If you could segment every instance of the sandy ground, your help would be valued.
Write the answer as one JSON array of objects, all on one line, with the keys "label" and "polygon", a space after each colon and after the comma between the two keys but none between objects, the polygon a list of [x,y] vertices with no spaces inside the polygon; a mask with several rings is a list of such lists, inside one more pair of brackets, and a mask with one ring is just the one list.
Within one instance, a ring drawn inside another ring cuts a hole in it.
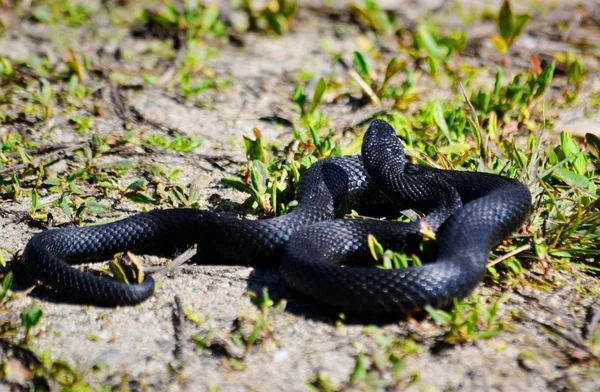
[{"label": "sandy ground", "polygon": [[[367,328],[368,321],[336,325],[337,313],[317,308],[285,290],[276,271],[239,266],[188,264],[160,278],[161,284],[154,297],[139,306],[108,309],[66,304],[54,295],[36,289],[30,294],[19,290],[5,305],[0,318],[19,324],[19,313],[34,301],[45,311],[42,319],[33,331],[32,349],[82,369],[85,381],[116,388],[122,383],[132,390],[304,391],[315,376],[324,374],[334,386],[346,387],[360,351],[365,353],[367,366],[381,346],[375,335],[386,335],[404,343],[417,342],[415,349],[406,349],[397,386],[378,387],[383,390],[468,390],[479,391],[600,390],[600,375],[597,364],[573,359],[575,348],[564,339],[543,330],[541,323],[551,324],[572,338],[580,335],[598,307],[598,280],[577,271],[547,271],[542,279],[555,282],[556,290],[546,291],[524,284],[509,289],[487,284],[476,291],[486,300],[493,301],[505,292],[509,295],[500,312],[511,316],[508,330],[493,338],[453,345],[442,344],[443,331],[429,319],[382,323],[376,332]],[[129,108],[145,118],[135,125],[136,129],[188,135],[205,139],[200,149],[192,154],[161,153],[133,155],[130,159],[154,162],[170,170],[181,167],[180,183],[188,184],[200,178],[202,204],[210,207],[209,199],[214,194],[238,204],[246,197],[219,184],[222,177],[235,177],[244,159],[241,135],[252,136],[252,128],[259,128],[267,140],[291,141],[291,129],[261,119],[276,116],[289,119],[297,115],[290,110],[294,73],[305,69],[319,74],[342,74],[344,70],[332,66],[332,55],[339,52],[350,64],[352,51],[358,48],[359,28],[317,10],[319,2],[299,2],[303,5],[288,35],[278,38],[251,33],[243,36],[243,46],[218,42],[219,53],[208,60],[208,65],[220,77],[231,78],[231,84],[223,90],[206,92],[187,100],[164,88],[129,88],[122,90]],[[190,337],[204,335],[210,329],[226,335],[240,316],[255,318],[258,312],[246,294],[249,289],[258,290],[267,285],[273,298],[287,301],[287,310],[268,312],[270,332],[259,345],[252,347],[241,365],[220,350],[198,349]],[[114,27],[101,20],[102,32],[89,36],[76,29],[63,32],[78,37],[70,42],[76,52],[87,52],[94,64],[111,67],[117,48],[128,48],[141,54],[150,41],[133,37],[128,29]],[[31,236],[41,230],[29,217],[30,199],[17,202],[3,201],[0,205],[1,248],[7,260],[23,248]],[[24,21],[0,37],[0,55],[16,61],[35,53],[61,53],[46,27]],[[479,2],[462,2],[462,8],[437,2],[391,1],[382,4],[397,11],[409,24],[429,12],[445,26],[460,26],[459,12],[465,13]],[[600,116],[590,112],[585,95],[599,90],[599,77],[593,74],[587,79],[580,105],[562,113],[550,113],[558,130],[567,129],[578,132],[600,129]],[[515,46],[515,70],[528,67],[528,54],[535,49],[550,53],[560,47],[578,52],[578,47],[568,42],[556,42],[542,27],[529,30]],[[43,137],[47,143],[76,143],[87,139],[74,131],[65,116],[57,115],[41,129],[22,130],[29,138]],[[490,64],[494,70],[499,59],[487,37],[496,29],[490,20],[467,30],[484,38],[472,40],[469,52],[475,65]],[[357,112],[343,102],[330,102],[325,107],[333,128],[340,131],[359,124],[356,133],[362,131],[365,113]],[[115,208],[101,217],[107,221],[139,211],[141,207],[111,194],[97,199]],[[92,128],[102,134],[125,135],[121,119],[110,109],[95,119]],[[187,320],[177,329],[175,296],[185,308],[202,314],[205,321],[199,326]],[[533,18],[537,26],[545,26],[544,20],[569,9],[570,0],[546,2],[550,10]],[[153,59],[126,64],[130,68],[149,69],[158,65]],[[437,87],[423,86],[423,101],[432,96],[445,94]],[[69,159],[55,164],[56,171],[64,171],[73,164]],[[56,225],[66,224],[67,218],[56,209]],[[390,372],[372,373],[381,380],[390,382]],[[597,57],[592,56],[585,67],[597,70]],[[49,203],[57,196],[42,193],[41,203]],[[596,36],[586,36],[599,48],[600,38],[596,25]],[[135,174],[121,178],[123,187],[135,179]],[[204,155],[227,156],[216,161],[204,159]],[[17,125],[0,125],[0,135]],[[101,161],[120,160],[120,156],[102,156]],[[340,142],[351,142],[354,133],[350,132]],[[332,9],[348,12],[342,2]],[[177,357],[184,366],[174,366]],[[488,2],[494,10],[499,2]],[[360,384],[351,388],[359,390],[366,386]],[[588,5],[598,14],[598,6]]]}]

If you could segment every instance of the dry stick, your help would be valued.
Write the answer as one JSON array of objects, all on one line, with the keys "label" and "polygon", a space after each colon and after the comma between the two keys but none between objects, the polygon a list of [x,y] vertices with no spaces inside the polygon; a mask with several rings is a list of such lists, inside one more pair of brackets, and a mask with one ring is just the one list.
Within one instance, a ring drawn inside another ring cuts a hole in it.
[{"label": "dry stick", "polygon": [[126,124],[134,122],[134,120],[130,108],[130,106],[126,98],[121,92],[120,87],[114,82],[108,79],[108,93],[103,95],[104,100],[109,104],[112,105],[114,112],[123,122],[125,128]]},{"label": "dry stick", "polygon": [[180,297],[177,295],[175,295],[174,300],[174,304],[173,308],[172,319],[174,331],[175,344],[173,352],[173,355],[176,360],[180,362],[182,361],[183,348],[182,350],[182,341],[184,318],[185,315]]},{"label": "dry stick", "polygon": [[381,103],[379,99],[375,93],[371,88],[362,78],[355,70],[351,69],[349,71],[348,69],[348,74],[356,81],[363,90],[375,104],[379,105]]},{"label": "dry stick", "polygon": [[47,145],[31,149],[24,149],[24,151],[19,151],[3,154],[8,158],[20,157],[23,152],[31,156],[44,155],[54,152],[58,150],[64,149],[69,147],[69,144],[56,144],[54,145]]},{"label": "dry stick", "polygon": [[146,268],[148,272],[154,273],[157,275],[164,275],[174,270],[193,258],[197,252],[197,248],[191,247],[181,254],[174,259],[168,266],[164,267],[160,267]]},{"label": "dry stick", "polygon": [[489,263],[488,266],[489,267],[493,266],[513,256],[523,252],[532,248],[530,244],[525,244],[502,256],[492,262]]},{"label": "dry stick", "polygon": [[0,169],[0,176],[11,172],[16,171],[27,168],[33,165],[34,166],[44,160],[52,159],[61,157],[65,157],[69,154],[89,146],[91,144],[87,143],[81,143],[70,147],[52,151],[48,153],[43,154],[34,158],[31,162],[27,162],[15,165],[12,165],[2,169]]},{"label": "dry stick", "polygon": [[187,52],[187,46],[185,40],[180,32],[174,39],[179,45],[179,47],[175,57],[168,67],[164,70],[162,75],[158,82],[159,85],[163,85],[170,81],[175,75],[177,71],[183,63],[185,56]]},{"label": "dry stick", "polygon": [[542,126],[536,140],[536,146],[535,151],[533,151],[529,162],[529,166],[527,171],[529,176],[529,186],[533,185],[538,179],[539,169],[539,165],[541,144],[543,135],[546,128],[546,122],[545,105],[546,101],[544,96],[542,99],[542,117],[543,121]]},{"label": "dry stick", "polygon": [[529,317],[529,320],[539,325],[548,330],[568,343],[576,348],[584,351],[593,359],[600,364],[600,357],[599,357],[589,349],[586,345],[582,344],[575,339],[567,335],[555,327],[551,325],[537,320]]}]

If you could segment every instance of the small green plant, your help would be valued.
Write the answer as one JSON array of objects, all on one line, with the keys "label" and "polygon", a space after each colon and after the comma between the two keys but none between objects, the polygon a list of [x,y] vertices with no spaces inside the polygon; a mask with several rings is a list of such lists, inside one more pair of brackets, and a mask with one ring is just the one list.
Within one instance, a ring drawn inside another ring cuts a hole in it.
[{"label": "small green plant", "polygon": [[318,158],[322,158],[341,155],[341,147],[334,142],[334,135],[333,130],[329,129],[324,136],[320,135],[321,130],[326,127],[328,120],[322,112],[317,112],[317,108],[322,101],[325,92],[327,88],[327,83],[324,78],[320,78],[316,83],[310,104],[307,104],[307,97],[302,87],[298,84],[294,91],[293,100],[297,107],[300,117],[299,122],[294,124],[294,138],[300,142],[305,155],[313,154]]},{"label": "small green plant", "polygon": [[497,71],[493,92],[489,92],[479,91],[479,93],[472,93],[470,101],[475,109],[478,110],[478,114],[484,118],[493,112],[504,123],[508,122],[510,119],[525,120],[529,118],[531,108],[543,97],[551,83],[554,73],[555,64],[552,61],[544,66],[539,74],[532,71],[516,74],[508,85],[502,86],[501,80],[502,76],[502,70]]},{"label": "small green plant", "polygon": [[315,87],[312,98],[308,106],[306,102],[306,95],[303,89],[300,85],[297,85],[294,91],[293,100],[297,106],[300,116],[300,122],[305,125],[312,126],[319,129],[324,122],[323,115],[315,113],[317,108],[320,104],[327,87],[327,84],[324,78],[320,78],[316,84]]},{"label": "small green plant", "polygon": [[282,191],[284,187],[280,186],[278,182],[272,177],[266,164],[267,158],[262,135],[259,130],[254,128],[255,140],[244,137],[244,142],[248,163],[246,171],[242,180],[233,178],[225,178],[221,180],[223,184],[237,190],[250,194],[248,202],[253,204],[253,207],[260,207],[266,215],[273,212],[277,202],[277,190]]},{"label": "small green plant", "polygon": [[307,384],[307,387],[310,392],[335,392],[340,391],[340,388],[336,387],[330,380],[327,374],[323,372],[320,372],[310,378]]},{"label": "small green plant", "polygon": [[371,77],[371,69],[363,54],[358,51],[354,51],[354,65],[358,73],[351,73],[351,75],[372,103],[379,104],[384,98],[399,99],[405,97],[407,91],[404,87],[401,89],[391,87],[390,83],[395,76],[405,69],[406,64],[394,57],[388,62],[383,77],[379,77],[379,82]]},{"label": "small green plant", "polygon": [[375,345],[373,349],[366,351],[359,345],[355,344],[358,350],[355,359],[355,364],[349,380],[347,384],[348,387],[357,387],[362,390],[397,388],[407,388],[419,378],[418,373],[407,375],[403,374],[404,367],[403,363],[406,357],[420,352],[420,348],[411,337],[406,338],[392,335],[387,335],[380,329],[376,327],[367,327],[364,332],[374,341]]},{"label": "small green plant", "polygon": [[13,276],[12,272],[9,272],[4,275],[2,282],[2,285],[0,293],[0,305],[1,305],[7,300],[10,288],[11,288],[13,280]]},{"label": "small green plant", "polygon": [[244,26],[237,26],[238,30],[247,31],[245,30],[260,31],[271,31],[279,35],[284,35],[289,29],[292,19],[297,12],[297,0],[270,0],[266,1],[263,7],[259,8],[254,0],[242,0],[240,8],[246,16],[246,20]]},{"label": "small green plant", "polygon": [[[294,195],[295,186],[299,183],[301,175],[315,160],[312,156],[308,156],[286,163],[282,163],[267,155],[264,141],[259,129],[254,129],[255,136],[254,140],[244,137],[244,143],[248,162],[241,179],[233,178],[225,178],[221,180],[223,184],[232,188],[250,195],[245,204],[252,208],[260,208],[264,215],[282,214],[295,205],[294,201],[288,202]],[[322,149],[328,148],[321,145]],[[314,136],[320,142],[318,136]]]},{"label": "small green plant", "polygon": [[75,76],[80,80],[85,80],[87,77],[87,72],[91,67],[90,59],[85,53],[81,55],[77,53],[72,49],[68,49],[64,56],[65,58],[64,63],[67,68],[67,72],[61,75],[63,79],[69,79]]},{"label": "small green plant", "polygon": [[219,19],[219,8],[215,5],[204,5],[204,3],[198,0],[184,0],[182,8],[170,1],[163,2],[160,7],[152,9],[145,9],[143,19],[149,24],[159,29],[163,29],[169,32],[173,31],[182,33],[187,41],[199,38],[204,34],[210,33],[216,36],[224,36],[226,29],[226,25]]},{"label": "small green plant", "polygon": [[40,309],[36,303],[34,303],[21,312],[21,318],[22,324],[25,329],[25,333],[24,342],[26,344],[29,342],[31,329],[38,324],[43,315],[43,311]]},{"label": "small green plant", "polygon": [[273,332],[268,320],[268,316],[271,311],[283,312],[286,304],[284,300],[276,306],[269,296],[267,288],[263,288],[261,294],[250,291],[248,294],[252,302],[260,312],[249,317],[238,317],[234,323],[233,328],[225,335],[218,332],[213,329],[204,334],[194,335],[192,339],[199,350],[209,347],[217,347],[225,351],[230,358],[229,364],[235,369],[240,370],[245,369],[245,364],[243,361],[247,356],[252,348],[258,344],[265,342],[270,338]]},{"label": "small green plant", "polygon": [[152,134],[144,138],[142,144],[153,147],[157,147],[172,151],[183,152],[193,152],[202,145],[203,140],[199,138],[177,135],[171,140],[162,135],[158,134]]},{"label": "small green plant", "polygon": [[506,323],[498,314],[501,304],[508,300],[510,294],[505,294],[490,305],[486,306],[478,295],[473,294],[470,301],[466,300],[460,301],[455,300],[452,310],[448,311],[426,307],[426,310],[436,324],[443,326],[446,330],[444,341],[451,344],[458,344],[477,339],[484,339],[493,337],[502,332],[507,328]]},{"label": "small green plant", "polygon": [[5,57],[0,57],[0,85],[9,84],[17,75],[9,59]]},{"label": "small green plant", "polygon": [[420,259],[415,255],[408,256],[403,252],[394,252],[390,250],[384,250],[382,246],[373,235],[369,234],[368,237],[368,246],[372,256],[380,264],[383,269],[393,269],[407,268],[411,266],[417,266],[421,265]]},{"label": "small green plant", "polygon": [[375,0],[363,0],[361,4],[353,2],[349,4],[355,15],[364,25],[378,33],[390,34],[394,32],[394,25],[393,21],[386,11],[383,10]]},{"label": "small green plant", "polygon": [[179,207],[183,206],[192,207],[199,207],[198,198],[198,184],[199,178],[187,187],[175,182],[181,172],[180,168],[169,171],[162,167],[153,165],[146,169],[151,179],[149,182],[144,179],[136,180],[125,188],[120,190],[123,197],[140,204],[153,204],[157,205],[162,202],[173,207]]},{"label": "small green plant", "polygon": [[512,11],[511,5],[509,0],[504,0],[497,17],[497,25],[500,35],[493,35],[491,38],[496,49],[504,56],[517,39],[524,31],[527,24],[531,17],[527,14],[514,15]]},{"label": "small green plant", "polygon": [[567,103],[574,101],[577,97],[577,95],[581,88],[585,75],[581,63],[576,59],[570,63],[568,68],[567,73],[568,84],[565,90],[564,95]]},{"label": "small green plant", "polygon": [[39,93],[35,98],[35,102],[41,106],[42,110],[42,118],[47,119],[51,116],[52,102],[54,97],[54,93],[51,84],[45,79],[40,79],[40,89]]},{"label": "small green plant", "polygon": [[413,45],[408,51],[413,58],[419,61],[424,61],[428,66],[430,74],[436,78],[443,69],[450,77],[457,72],[451,64],[450,61],[454,55],[458,55],[465,49],[467,41],[467,37],[464,31],[456,30],[447,35],[442,35],[438,30],[438,25],[431,23],[422,23],[412,34],[412,39]]},{"label": "small green plant", "polygon": [[52,1],[34,2],[34,6],[32,10],[32,15],[35,21],[42,23],[58,24],[63,23],[75,27],[81,26],[85,24],[92,23],[94,10],[90,5],[84,2],[82,3],[69,0],[50,0]]}]

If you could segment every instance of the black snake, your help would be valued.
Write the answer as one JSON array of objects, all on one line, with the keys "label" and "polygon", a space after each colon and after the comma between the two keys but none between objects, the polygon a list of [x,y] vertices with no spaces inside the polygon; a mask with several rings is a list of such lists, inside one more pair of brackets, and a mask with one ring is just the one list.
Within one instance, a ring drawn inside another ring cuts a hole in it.
[{"label": "black snake", "polygon": [[[80,271],[68,264],[104,260],[124,250],[148,254],[198,244],[198,254],[210,261],[226,261],[243,264],[280,266],[281,276],[288,287],[315,300],[343,309],[364,312],[411,312],[428,305],[441,307],[470,293],[483,278],[490,251],[504,238],[517,229],[527,217],[531,207],[531,196],[526,186],[515,180],[494,174],[434,169],[409,163],[393,128],[384,121],[374,120],[365,135],[362,148],[362,157],[335,157],[317,161],[304,173],[297,192],[297,205],[288,215],[264,220],[242,220],[208,211],[184,208],[154,211],[140,214],[112,223],[96,226],[48,230],[35,235],[28,243],[23,254],[24,263],[34,277],[58,290],[70,293],[85,302],[106,305],[127,305],[139,303],[154,293],[154,280],[148,275],[142,284],[129,285]],[[372,233],[384,247],[396,250],[420,238],[424,221],[437,233],[437,260],[422,266],[399,269],[377,269],[364,265],[374,263],[366,244],[367,235]],[[345,198],[351,202],[381,197],[381,192],[399,205],[426,213],[423,220],[407,224],[391,221],[360,219],[333,219],[337,207]]]}]

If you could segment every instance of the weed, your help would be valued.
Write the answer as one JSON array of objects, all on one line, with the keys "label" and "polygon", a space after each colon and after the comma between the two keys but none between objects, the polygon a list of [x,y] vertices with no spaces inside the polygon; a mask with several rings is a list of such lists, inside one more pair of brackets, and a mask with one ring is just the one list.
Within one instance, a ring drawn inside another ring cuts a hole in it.
[{"label": "weed", "polygon": [[363,54],[358,51],[354,51],[354,64],[358,72],[350,74],[360,87],[371,102],[378,104],[384,99],[401,99],[406,96],[406,89],[399,90],[390,88],[390,83],[395,76],[405,69],[406,64],[400,61],[395,56],[390,60],[386,67],[385,72],[379,82],[372,79],[370,67]]},{"label": "weed", "polygon": [[256,4],[260,2],[252,0],[241,0],[241,4],[237,7],[245,14],[246,19],[244,25],[237,25],[238,31],[261,31],[272,32],[279,35],[285,34],[289,29],[292,19],[297,11],[297,4],[296,0],[269,0],[261,7]]},{"label": "weed", "polygon": [[30,334],[31,330],[34,326],[38,324],[43,315],[43,312],[36,303],[34,303],[26,308],[21,314],[21,318],[22,324],[25,329],[25,336],[23,342],[28,345],[30,338]]},{"label": "weed", "polygon": [[35,21],[42,23],[56,24],[61,23],[65,23],[72,27],[77,27],[91,22],[93,13],[94,11],[92,7],[84,2],[74,2],[70,0],[53,0],[49,1],[35,1],[32,10],[32,16]]},{"label": "weed", "polygon": [[368,28],[373,30],[376,32],[389,34],[394,31],[394,23],[390,15],[381,8],[375,0],[363,0],[361,4],[353,2],[349,4],[354,13],[360,21],[360,22],[365,24]]},{"label": "weed", "polygon": [[420,352],[419,347],[411,337],[405,338],[384,334],[378,327],[366,327],[365,332],[373,341],[375,345],[372,350],[366,351],[359,345],[355,345],[358,350],[355,359],[355,365],[348,382],[348,386],[357,387],[361,389],[406,388],[415,382],[419,377],[417,373],[411,374],[407,376],[403,374],[403,361],[409,356]]},{"label": "weed", "polygon": [[2,305],[8,298],[9,291],[13,281],[13,276],[12,272],[9,272],[4,275],[2,282],[2,285],[0,293],[0,305]]},{"label": "weed", "polygon": [[187,41],[194,40],[201,37],[204,34],[209,33],[215,36],[222,36],[225,32],[225,25],[219,18],[219,11],[217,5],[205,5],[201,2],[197,0],[187,0],[183,2],[182,7],[173,2],[167,1],[162,3],[160,7],[152,9],[147,9],[144,11],[143,20],[150,25],[165,30],[169,35],[173,32],[181,32]]},{"label": "weed", "polygon": [[527,23],[531,17],[527,14],[514,15],[512,11],[511,5],[509,0],[504,0],[497,17],[497,24],[500,35],[499,36],[495,35],[491,37],[495,47],[501,54],[505,55],[516,40],[524,31]]},{"label": "weed", "polygon": [[269,314],[272,312],[282,312],[286,304],[284,300],[277,305],[270,299],[267,289],[263,288],[261,295],[251,291],[248,294],[252,302],[260,312],[249,317],[239,317],[234,321],[232,329],[226,333],[221,333],[213,329],[210,330],[206,333],[195,335],[192,338],[198,350],[206,348],[218,349],[224,352],[229,358],[228,362],[230,366],[237,370],[243,370],[246,366],[244,360],[255,345],[269,341],[273,333],[273,331],[269,323]]},{"label": "weed", "polygon": [[470,301],[465,300],[461,301],[455,300],[452,310],[447,311],[426,307],[427,311],[435,323],[442,326],[447,330],[443,340],[448,343],[454,344],[466,342],[471,340],[491,338],[504,331],[507,327],[507,322],[500,317],[498,313],[501,305],[508,300],[509,295],[505,294],[488,306],[484,306],[481,299],[478,295],[473,294]]},{"label": "weed", "polygon": [[376,239],[373,235],[369,234],[368,239],[368,246],[372,256],[377,262],[381,263],[381,268],[385,269],[400,268],[407,268],[410,266],[418,266],[422,263],[416,255],[407,255],[403,252],[394,252],[390,250],[384,250],[380,243]]}]

